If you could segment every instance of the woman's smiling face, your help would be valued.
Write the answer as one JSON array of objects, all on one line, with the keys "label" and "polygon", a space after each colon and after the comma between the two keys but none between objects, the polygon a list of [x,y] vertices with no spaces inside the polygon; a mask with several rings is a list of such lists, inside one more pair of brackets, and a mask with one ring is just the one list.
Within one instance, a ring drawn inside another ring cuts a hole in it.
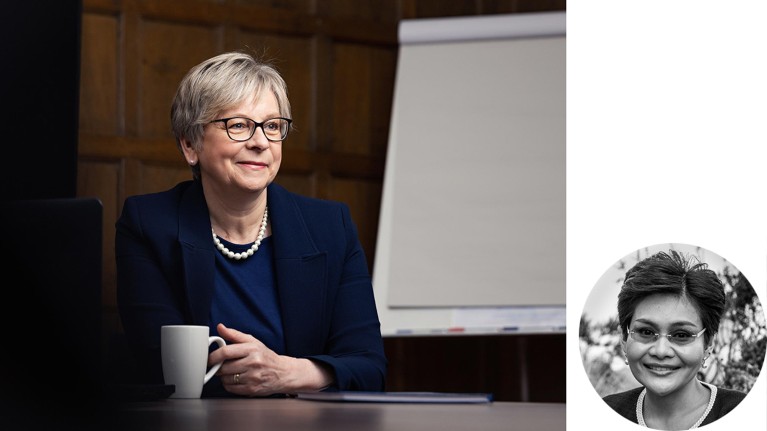
[{"label": "woman's smiling face", "polygon": [[[625,350],[631,371],[635,378],[651,392],[659,396],[664,396],[675,392],[693,383],[696,375],[706,354],[705,337],[699,336],[687,345],[677,345],[669,341],[667,337],[661,335],[657,340],[645,343],[636,340],[629,336],[625,342]],[[635,331],[650,331],[662,334],[676,334],[682,331],[688,334],[696,334],[703,330],[702,321],[696,308],[686,297],[669,294],[654,294],[640,301],[635,309],[629,329]]]}]

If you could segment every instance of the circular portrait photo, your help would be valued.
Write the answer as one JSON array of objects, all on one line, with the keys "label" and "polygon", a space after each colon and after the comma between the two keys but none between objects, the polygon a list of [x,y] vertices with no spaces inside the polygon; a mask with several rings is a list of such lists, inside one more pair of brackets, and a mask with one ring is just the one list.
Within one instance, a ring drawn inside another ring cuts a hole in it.
[{"label": "circular portrait photo", "polygon": [[763,308],[756,293],[744,275],[723,257],[702,248],[685,244],[660,244],[636,250],[610,266],[591,291],[580,319],[579,336],[581,358],[589,380],[606,405],[628,420],[645,427],[661,430],[684,430],[705,426],[729,414],[737,414],[737,406],[747,395],[758,378],[767,348],[767,330]]}]

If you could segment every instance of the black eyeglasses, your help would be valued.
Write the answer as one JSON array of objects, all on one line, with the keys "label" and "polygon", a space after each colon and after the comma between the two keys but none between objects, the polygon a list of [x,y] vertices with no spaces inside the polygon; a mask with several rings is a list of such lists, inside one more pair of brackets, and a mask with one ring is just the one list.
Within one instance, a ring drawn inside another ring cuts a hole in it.
[{"label": "black eyeglasses", "polygon": [[268,119],[260,123],[245,117],[232,117],[213,120],[209,123],[221,122],[224,123],[226,132],[229,138],[238,142],[248,141],[254,134],[256,129],[260,127],[264,135],[269,141],[274,142],[282,141],[287,138],[292,120],[290,119],[281,117]]}]

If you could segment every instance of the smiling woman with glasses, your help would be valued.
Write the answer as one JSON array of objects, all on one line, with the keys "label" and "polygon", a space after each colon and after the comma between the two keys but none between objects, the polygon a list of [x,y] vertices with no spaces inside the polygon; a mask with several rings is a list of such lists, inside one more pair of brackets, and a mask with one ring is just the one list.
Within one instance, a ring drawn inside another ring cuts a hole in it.
[{"label": "smiling woman with glasses", "polygon": [[283,147],[293,124],[285,81],[274,67],[239,51],[215,56],[193,67],[181,81],[171,107],[171,123],[178,147],[193,177],[164,192],[128,197],[116,226],[117,297],[121,322],[139,366],[141,383],[163,383],[160,341],[162,325],[205,325],[211,334],[223,337],[228,344],[209,353],[208,363],[223,362],[214,379],[204,386],[202,396],[280,396],[325,390],[383,391],[387,366],[368,266],[347,204],[306,197],[288,191],[275,182],[283,156]]},{"label": "smiling woman with glasses", "polygon": [[697,377],[699,370],[706,367],[725,307],[724,287],[718,276],[704,264],[673,250],[655,254],[641,261],[627,271],[618,299],[618,319],[622,333],[621,344],[625,361],[634,377],[643,386],[604,397],[606,403],[624,417],[642,426],[663,430],[693,429],[719,419],[737,406],[746,394],[700,381]]}]

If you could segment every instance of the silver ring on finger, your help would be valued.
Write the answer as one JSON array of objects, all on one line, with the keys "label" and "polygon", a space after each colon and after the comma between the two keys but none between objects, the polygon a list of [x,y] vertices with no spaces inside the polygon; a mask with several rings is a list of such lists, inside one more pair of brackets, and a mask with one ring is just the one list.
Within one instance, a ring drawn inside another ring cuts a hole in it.
[{"label": "silver ring on finger", "polygon": [[235,375],[234,373],[233,380],[234,384],[240,384],[240,375],[241,374],[237,373]]}]

